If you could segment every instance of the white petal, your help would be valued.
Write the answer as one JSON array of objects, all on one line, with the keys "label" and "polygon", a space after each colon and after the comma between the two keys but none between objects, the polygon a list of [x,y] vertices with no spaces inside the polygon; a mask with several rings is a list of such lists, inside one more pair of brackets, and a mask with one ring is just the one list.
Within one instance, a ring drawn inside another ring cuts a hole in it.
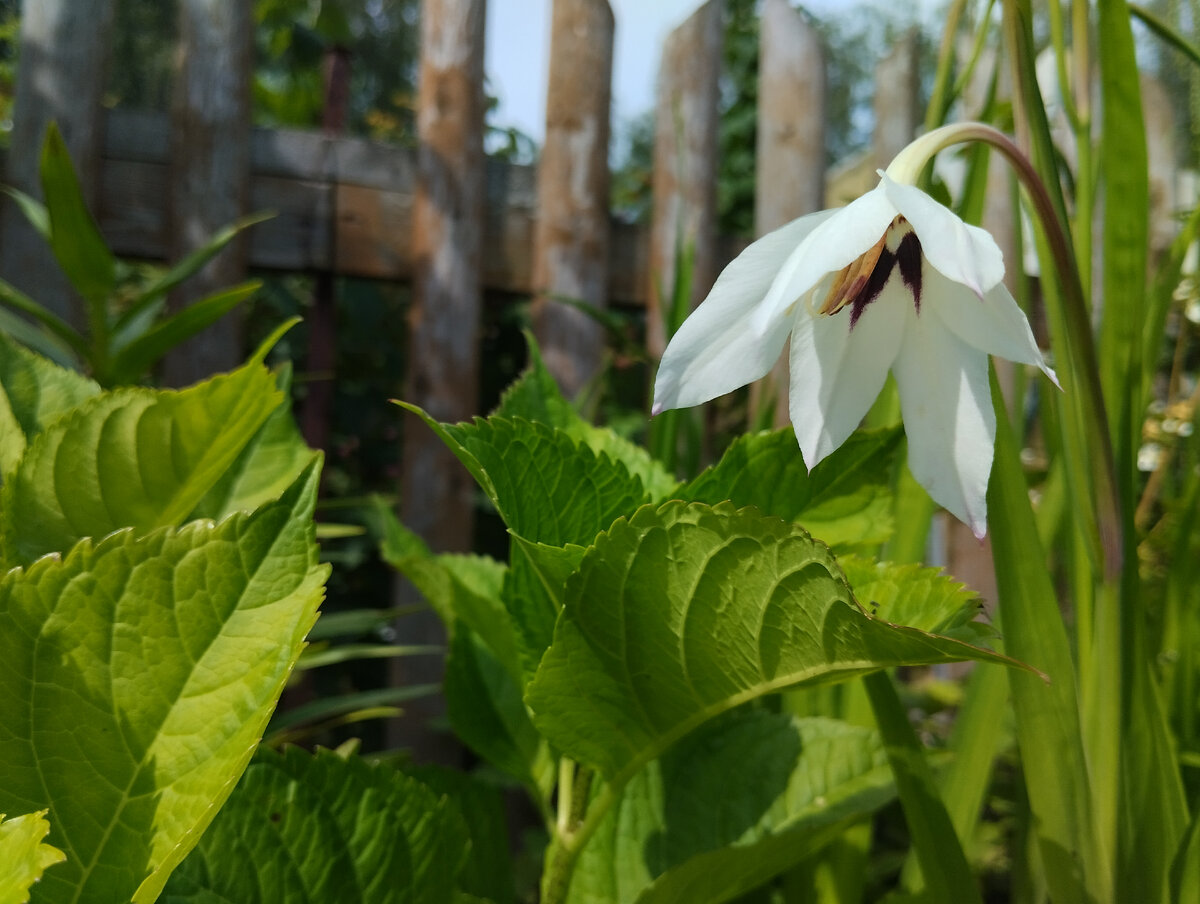
[{"label": "white petal", "polygon": [[934,318],[921,318],[908,335],[893,368],[899,390],[908,446],[908,464],[913,475],[937,502],[970,527],[980,539],[986,533],[986,490],[992,463],[996,421],[990,393],[986,354],[966,344]]},{"label": "white petal", "polygon": [[816,286],[824,275],[842,270],[878,242],[898,212],[883,191],[882,184],[842,208],[825,212],[829,217],[817,226],[795,249],[783,264],[762,305],[755,313],[754,328],[764,332],[773,319]]},{"label": "white petal", "polygon": [[843,443],[857,427],[884,384],[890,366],[896,358],[913,311],[912,297],[894,275],[876,300],[867,307],[851,331],[849,306],[833,316],[812,316],[805,307],[799,310],[791,344],[790,417],[806,463],[811,468]]},{"label": "white petal", "polygon": [[949,279],[965,285],[981,297],[1001,281],[1005,271],[1002,253],[991,235],[985,230],[965,223],[951,211],[915,187],[896,182],[881,172],[882,183],[891,202],[908,221],[917,235],[925,257],[932,266]]},{"label": "white petal", "polygon": [[750,313],[761,303],[786,256],[832,211],[825,211],[799,218],[752,243],[721,273],[706,299],[692,312],[669,343],[660,362],[655,384],[653,411],[697,405],[765,376],[779,358],[792,322],[782,311],[761,331],[751,330]]},{"label": "white petal", "polygon": [[1047,366],[1025,316],[1003,283],[993,288],[981,299],[935,272],[925,271],[922,298],[922,312],[929,311],[940,319],[955,334],[969,344],[983,351],[1018,363],[1038,366],[1059,387],[1058,380],[1053,370]]}]

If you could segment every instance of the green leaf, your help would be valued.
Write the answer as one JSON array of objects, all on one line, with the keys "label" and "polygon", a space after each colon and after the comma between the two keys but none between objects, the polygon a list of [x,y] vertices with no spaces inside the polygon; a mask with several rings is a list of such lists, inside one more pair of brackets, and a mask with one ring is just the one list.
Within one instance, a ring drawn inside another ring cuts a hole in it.
[{"label": "green leaf", "polygon": [[[0,335],[7,335],[31,350],[60,365],[82,369],[81,359],[70,346],[42,328],[0,306]],[[4,290],[0,285],[0,294]]]},{"label": "green leaf", "polygon": [[433,695],[439,691],[437,684],[422,684],[397,687],[387,687],[348,693],[336,696],[322,696],[312,701],[275,714],[270,723],[267,743],[275,747],[303,734],[296,727],[328,720],[339,720],[362,711],[387,709],[387,716],[400,715],[397,706],[410,700]]},{"label": "green leaf", "polygon": [[569,433],[540,423],[497,417],[456,425],[440,424],[416,406],[398,403],[424,419],[468,469],[487,494],[512,532],[528,540],[560,546],[570,543],[585,545],[619,516],[630,513],[649,498],[640,479],[632,475],[623,464],[578,443]]},{"label": "green leaf", "polygon": [[[1009,679],[1025,782],[1033,818],[1032,827],[1051,896],[1055,902],[1088,902],[1116,900],[1111,893],[1111,861],[1102,853],[1092,806],[1088,762],[1084,752],[1079,699],[1070,643],[1059,609],[1058,597],[1047,569],[1014,436],[1007,417],[997,418],[995,457],[987,498],[999,604],[997,610],[1006,651],[1049,675],[1049,684],[1027,673],[1010,670]],[[992,372],[993,403],[1003,411],[1003,398]]]},{"label": "green leaf", "polygon": [[40,167],[41,182],[50,224],[50,248],[71,284],[89,304],[91,326],[94,332],[107,329],[107,323],[96,321],[103,318],[108,300],[115,288],[117,263],[86,204],[66,145],[56,125],[52,123],[48,129],[42,151]]},{"label": "green leaf", "polygon": [[320,468],[315,462],[281,500],[250,515],[236,515],[218,525],[197,523],[138,536],[127,530],[98,541],[83,540],[61,558],[49,557],[0,577],[0,695],[6,711],[0,723],[0,760],[6,764],[0,809],[19,813],[48,807],[52,826],[50,841],[68,854],[65,866],[49,872],[35,891],[35,901],[154,901],[168,875],[196,842],[247,764],[317,613],[328,568],[318,565],[311,518]]},{"label": "green leaf", "polygon": [[[249,511],[279,496],[318,453],[308,447],[298,429],[289,404],[284,403],[274,409],[249,442],[192,511],[189,520],[207,518],[218,521],[237,511]],[[291,363],[286,363],[276,373],[276,386],[284,400],[289,399],[292,373]]]},{"label": "green leaf", "polygon": [[0,480],[8,475],[23,455],[27,444],[57,418],[100,391],[98,385],[77,372],[60,367],[32,353],[0,334]]},{"label": "green leaf", "polygon": [[1184,836],[1172,863],[1170,873],[1170,900],[1179,904],[1200,904],[1200,816],[1196,816]]},{"label": "green leaf", "polygon": [[891,474],[902,434],[898,428],[855,433],[837,450],[809,472],[790,427],[774,431],[745,435],[736,439],[717,464],[680,488],[677,498],[713,504],[729,499],[739,506],[754,505],[769,514],[800,523],[815,536],[834,547],[856,547],[884,543],[892,533]]},{"label": "green leaf", "polygon": [[468,852],[468,831],[453,801],[387,765],[371,765],[357,756],[344,758],[331,751],[319,751],[315,756],[291,747],[282,755],[262,750],[196,848],[170,879],[159,904],[208,904],[222,901],[243,904],[323,904],[336,901],[340,904],[437,904],[454,900],[457,876]]},{"label": "green leaf", "polygon": [[511,854],[508,840],[508,821],[501,789],[460,771],[440,766],[427,765],[405,769],[407,773],[438,793],[450,798],[462,814],[470,839],[470,853],[459,876],[460,898],[504,904],[516,904]]},{"label": "green leaf", "polygon": [[[6,281],[0,279],[0,303],[29,316],[39,323],[46,332],[39,341],[61,352],[67,350],[81,358],[86,357],[88,352],[87,344],[81,335],[64,320]],[[14,330],[13,335],[25,341],[30,334],[25,330],[20,337]],[[31,329],[31,325],[25,324]]]},{"label": "green leaf", "polygon": [[241,231],[273,217],[274,213],[256,213],[240,219],[222,228],[203,245],[192,252],[148,285],[119,317],[114,327],[114,336],[119,336],[127,326],[140,319],[140,315],[163,298],[173,289],[197,273],[235,238]]},{"label": "green leaf", "polygon": [[45,206],[35,198],[11,186],[0,187],[0,191],[12,198],[18,205],[22,213],[31,226],[49,243],[51,236],[49,215]]},{"label": "green leaf", "polygon": [[217,292],[194,302],[151,328],[139,336],[131,337],[127,345],[120,347],[114,342],[111,359],[107,371],[107,383],[112,384],[133,383],[143,377],[158,360],[170,350],[211,325],[257,292],[262,286],[261,280],[253,280]]},{"label": "green leaf", "polygon": [[86,401],[55,422],[34,440],[0,493],[0,539],[7,564],[26,564],[49,552],[64,552],[82,537],[100,537],[129,526],[139,532],[181,523],[221,478],[282,399],[274,378],[261,364],[253,363],[179,392],[129,388],[117,390]]},{"label": "green leaf", "polygon": [[554,763],[545,744],[531,722],[522,698],[522,686],[517,678],[510,674],[492,651],[471,630],[459,627],[454,631],[446,664],[444,687],[448,718],[458,737],[481,757],[520,781],[545,800],[554,781]]},{"label": "green leaf", "polygon": [[991,626],[975,620],[982,611],[981,600],[977,594],[939,569],[916,564],[899,565],[847,555],[838,560],[859,602],[870,610],[874,616],[889,623],[908,626],[974,643],[997,634]]},{"label": "green leaf", "polygon": [[0,812],[0,863],[5,866],[0,872],[0,904],[23,904],[29,900],[31,886],[42,878],[44,870],[65,860],[65,856],[62,851],[43,842],[50,829],[50,824],[45,818],[47,811],[42,810],[9,819]]},{"label": "green leaf", "polygon": [[1010,661],[990,651],[912,628],[891,626],[862,611],[828,549],[797,526],[749,509],[671,502],[659,508],[645,507],[598,537],[567,588],[566,604],[527,697],[537,727],[557,749],[574,759],[596,767],[617,785],[704,721],[749,700],[788,687],[834,681],[886,667],[964,660]]},{"label": "green leaf", "polygon": [[568,899],[571,904],[674,904],[730,900],[794,865],[895,796],[879,737],[871,730],[828,719],[807,719],[759,710],[745,710],[694,734],[633,778],[579,856]]},{"label": "green leaf", "polygon": [[488,557],[456,554],[433,555],[421,539],[402,524],[386,504],[378,502],[373,514],[382,531],[381,554],[384,560],[401,572],[413,583],[451,630],[459,620],[484,641],[513,678],[520,676],[516,640],[512,625],[501,601],[501,589],[508,570],[504,564]]},{"label": "green leaf", "polygon": [[661,463],[654,459],[647,450],[623,438],[610,429],[597,427],[584,420],[570,402],[564,398],[554,378],[546,368],[533,335],[527,331],[526,337],[530,360],[527,369],[505,392],[492,415],[510,419],[519,418],[558,428],[593,450],[625,465],[630,473],[640,478],[652,501],[665,499],[676,489],[677,482]]}]

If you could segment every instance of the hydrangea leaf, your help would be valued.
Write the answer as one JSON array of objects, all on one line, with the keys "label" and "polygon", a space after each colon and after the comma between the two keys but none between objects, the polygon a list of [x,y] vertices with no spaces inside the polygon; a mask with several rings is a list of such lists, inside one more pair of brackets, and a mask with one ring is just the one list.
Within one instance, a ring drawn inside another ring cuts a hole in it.
[{"label": "hydrangea leaf", "polygon": [[55,421],[31,443],[0,493],[0,537],[8,566],[26,564],[50,552],[64,553],[83,537],[100,538],[128,526],[139,532],[181,523],[221,478],[282,399],[273,375],[255,360],[242,368],[180,391],[123,388],[89,399]]},{"label": "hydrangea leaf", "polygon": [[128,529],[98,541],[82,540],[63,557],[50,556],[0,577],[0,702],[0,762],[5,762],[5,780],[0,786],[0,810],[17,813],[49,808],[52,842],[67,854],[67,863],[49,872],[33,894],[36,901],[154,901],[168,875],[198,839],[246,766],[314,621],[328,568],[318,564],[312,520],[319,470],[315,461],[277,502],[217,524],[197,522],[138,535]]},{"label": "hydrangea leaf", "polygon": [[518,418],[492,417],[459,424],[440,424],[416,406],[399,403],[425,421],[464,464],[495,505],[510,530],[526,540],[560,546],[570,543],[586,545],[615,519],[650,500],[642,482],[621,463],[602,453],[596,453],[562,429]]},{"label": "hydrangea leaf", "polygon": [[899,428],[858,432],[809,472],[797,445],[794,432],[789,428],[774,431],[743,435],[733,442],[719,462],[679,489],[677,498],[714,504],[728,499],[739,506],[754,505],[769,514],[800,523],[815,536],[834,547],[853,547],[882,543],[892,534],[891,491],[892,466],[903,435]]},{"label": "hydrangea leaf", "polygon": [[554,781],[554,764],[545,741],[537,734],[524,705],[520,680],[508,672],[490,649],[469,629],[460,626],[453,632],[447,657],[444,684],[448,718],[458,737],[481,757],[520,781],[542,798],[547,798]]},{"label": "hydrangea leaf", "polygon": [[568,901],[572,904],[661,904],[680,901],[696,904],[733,899],[804,859],[895,796],[892,776],[877,732],[830,719],[798,717],[761,710],[741,710],[697,731],[634,777],[602,821],[577,861]]},{"label": "hydrangea leaf", "polygon": [[612,430],[594,426],[580,416],[572,404],[564,398],[555,380],[546,367],[532,334],[526,333],[530,360],[526,370],[505,392],[492,415],[508,418],[520,418],[558,428],[593,450],[625,465],[629,472],[639,478],[653,501],[667,499],[679,484],[662,464],[652,457],[647,450],[625,439]]},{"label": "hydrangea leaf", "polygon": [[859,602],[878,618],[890,623],[904,625],[974,643],[998,633],[990,624],[975,620],[984,611],[978,594],[939,569],[917,564],[898,564],[875,561],[847,554],[838,560]]},{"label": "hydrangea leaf", "polygon": [[16,466],[29,442],[57,418],[86,399],[99,393],[100,389],[95,382],[76,372],[62,367],[32,352],[0,333],[0,481]]},{"label": "hydrangea leaf", "polygon": [[514,678],[520,677],[516,635],[501,597],[508,570],[505,564],[485,556],[457,554],[433,554],[422,540],[399,521],[390,507],[378,501],[373,512],[381,534],[380,552],[385,561],[406,576],[421,593],[451,630],[460,621],[488,646],[497,659]]},{"label": "hydrangea leaf", "polygon": [[[279,496],[311,461],[316,453],[308,447],[300,433],[289,405],[281,404],[273,410],[242,451],[211,488],[189,516],[189,520],[204,518],[219,520],[237,511],[250,511]],[[276,385],[283,399],[290,398],[291,364],[286,364],[276,373]]]},{"label": "hydrangea leaf", "polygon": [[0,864],[3,868],[0,872],[0,904],[23,904],[29,900],[31,886],[42,878],[43,872],[48,868],[65,860],[63,852],[43,842],[51,827],[45,818],[47,811],[43,810],[7,819],[0,813]]},{"label": "hydrangea leaf", "polygon": [[329,750],[311,754],[291,747],[282,754],[261,750],[198,845],[169,880],[158,904],[204,904],[235,901],[239,904],[327,904],[447,904],[455,899],[456,879],[469,849],[468,831],[453,801],[387,765],[371,765],[357,756],[344,758]]},{"label": "hydrangea leaf", "polygon": [[461,814],[470,837],[470,853],[458,877],[460,900],[489,901],[493,904],[515,904],[516,898],[512,851],[509,844],[508,817],[505,805],[505,789],[476,776],[448,767],[433,765],[406,768],[406,774],[417,779],[435,792],[453,800]]},{"label": "hydrangea leaf", "polygon": [[537,727],[558,751],[595,767],[618,785],[703,722],[754,698],[789,687],[832,682],[890,666],[930,664],[970,659],[1017,664],[1001,655],[956,639],[876,620],[858,604],[828,548],[797,525],[726,503],[717,507],[671,502],[657,508],[648,505],[599,536],[568,585],[565,605],[550,646],[526,695]]}]

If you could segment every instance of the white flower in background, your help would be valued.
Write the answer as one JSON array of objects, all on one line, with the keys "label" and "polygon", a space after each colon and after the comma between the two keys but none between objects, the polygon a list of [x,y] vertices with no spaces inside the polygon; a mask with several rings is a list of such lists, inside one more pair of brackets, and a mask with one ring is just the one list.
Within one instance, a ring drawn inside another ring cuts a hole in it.
[{"label": "white flower in background", "polygon": [[908,441],[909,469],[933,498],[982,537],[986,530],[986,489],[993,457],[995,418],[988,381],[988,353],[1041,368],[1057,386],[1057,379],[1038,349],[1026,318],[1002,283],[1004,266],[1000,250],[988,232],[967,224],[920,190],[881,173],[880,185],[844,208],[804,216],[754,242],[725,269],[706,298],[672,338],[662,358],[655,384],[654,412],[700,404],[764,376],[772,368],[790,334],[790,416],[806,463],[811,469],[855,431],[892,370],[897,382]]}]

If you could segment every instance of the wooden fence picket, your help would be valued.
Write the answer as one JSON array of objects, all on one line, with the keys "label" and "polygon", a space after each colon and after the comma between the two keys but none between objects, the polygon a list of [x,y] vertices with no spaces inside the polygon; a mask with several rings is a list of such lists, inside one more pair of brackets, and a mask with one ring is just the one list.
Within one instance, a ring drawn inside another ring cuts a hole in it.
[{"label": "wooden fence picket", "polygon": [[532,308],[533,327],[548,367],[569,397],[574,397],[599,372],[605,337],[600,323],[568,301],[602,310],[607,306],[610,226],[608,157],[614,21],[608,0],[553,0],[546,116],[546,132],[538,167],[538,206],[533,258],[533,280],[537,293]]}]

